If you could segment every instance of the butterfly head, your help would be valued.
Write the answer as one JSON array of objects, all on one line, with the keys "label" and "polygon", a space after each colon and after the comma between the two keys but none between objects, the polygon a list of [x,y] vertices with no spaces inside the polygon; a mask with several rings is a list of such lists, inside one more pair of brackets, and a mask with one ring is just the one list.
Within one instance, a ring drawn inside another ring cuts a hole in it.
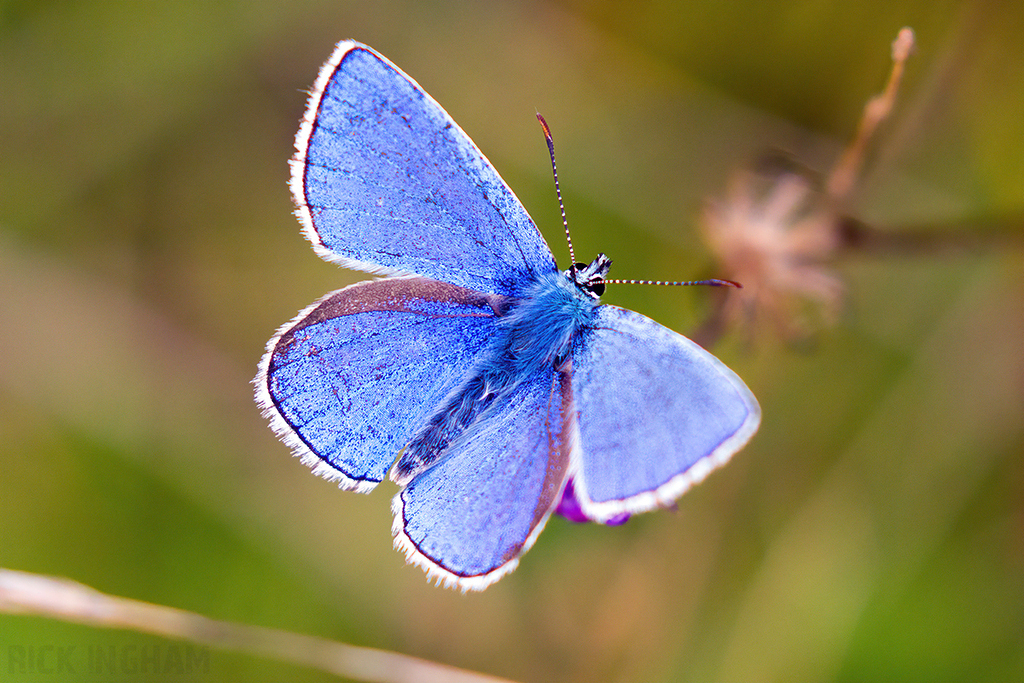
[{"label": "butterfly head", "polygon": [[585,292],[595,299],[599,298],[605,291],[605,279],[613,262],[607,256],[601,253],[589,264],[577,263],[566,272],[566,276],[581,290]]}]

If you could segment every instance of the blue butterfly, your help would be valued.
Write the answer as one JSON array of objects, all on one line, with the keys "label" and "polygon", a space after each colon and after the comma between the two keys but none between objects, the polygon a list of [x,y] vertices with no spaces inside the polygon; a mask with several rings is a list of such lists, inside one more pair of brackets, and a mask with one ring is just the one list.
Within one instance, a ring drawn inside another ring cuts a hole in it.
[{"label": "blue butterfly", "polygon": [[395,545],[439,583],[480,590],[513,570],[566,494],[587,519],[608,524],[631,514],[667,506],[743,446],[759,426],[760,408],[750,391],[734,373],[693,342],[637,313],[598,303],[611,262],[605,255],[562,272],[527,211],[469,137],[417,83],[370,47],[346,40],[321,69],[296,138],[290,185],[305,234],[321,257],[347,267],[392,277],[359,283],[331,293],[299,313],[269,341],[255,381],[256,400],[273,429],[314,472],[357,492],[369,492],[388,475],[401,488],[393,500]]}]

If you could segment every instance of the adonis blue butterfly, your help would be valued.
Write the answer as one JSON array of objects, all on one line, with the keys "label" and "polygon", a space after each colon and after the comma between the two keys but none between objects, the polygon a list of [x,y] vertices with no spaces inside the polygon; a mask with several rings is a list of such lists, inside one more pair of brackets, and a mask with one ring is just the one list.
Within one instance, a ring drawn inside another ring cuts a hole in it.
[{"label": "adonis blue butterfly", "polygon": [[608,523],[671,503],[742,447],[760,425],[760,407],[744,383],[718,360],[686,338],[637,313],[598,303],[611,262],[603,255],[562,272],[526,210],[469,137],[416,82],[367,45],[342,41],[320,72],[297,136],[290,185],[305,234],[323,259],[387,277],[336,290],[302,311],[270,340],[254,383],[257,401],[274,430],[314,472],[358,492],[369,492],[388,475],[401,488],[393,500],[395,545],[432,577],[463,589],[482,589],[513,570],[565,496],[584,519]]}]

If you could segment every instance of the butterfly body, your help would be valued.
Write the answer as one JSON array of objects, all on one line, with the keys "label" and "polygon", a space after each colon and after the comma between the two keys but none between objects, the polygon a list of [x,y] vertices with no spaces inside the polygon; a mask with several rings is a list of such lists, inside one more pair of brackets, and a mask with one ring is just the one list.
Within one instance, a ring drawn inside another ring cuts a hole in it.
[{"label": "butterfly body", "polygon": [[301,312],[269,341],[255,381],[257,401],[276,432],[315,472],[353,491],[368,492],[390,475],[400,488],[393,501],[395,544],[431,576],[462,589],[482,589],[514,569],[568,489],[585,518],[603,523],[669,504],[740,448],[758,428],[761,409],[737,375],[693,342],[641,315],[598,302],[611,261],[604,256],[562,271],[522,205],[475,145],[436,102],[388,60],[364,45],[348,41],[340,43],[318,77],[296,140],[291,187],[305,233],[320,256],[346,266],[389,276],[332,292]]},{"label": "butterfly body", "polygon": [[415,476],[435,463],[456,438],[484,416],[489,406],[515,389],[546,365],[558,369],[570,358],[572,343],[582,343],[599,299],[587,289],[586,284],[575,279],[575,270],[542,274],[525,292],[522,299],[507,298],[497,309],[498,321],[494,336],[465,383],[431,419],[423,430],[407,447],[396,464],[391,478],[400,485],[408,484]]}]

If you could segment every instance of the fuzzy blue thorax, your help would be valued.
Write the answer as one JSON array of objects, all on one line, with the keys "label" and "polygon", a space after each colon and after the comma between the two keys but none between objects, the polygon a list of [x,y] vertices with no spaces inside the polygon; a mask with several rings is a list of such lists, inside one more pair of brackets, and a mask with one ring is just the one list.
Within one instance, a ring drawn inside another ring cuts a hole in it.
[{"label": "fuzzy blue thorax", "polygon": [[403,485],[437,462],[454,440],[461,437],[495,400],[505,396],[545,365],[561,368],[571,354],[572,346],[588,328],[603,288],[594,284],[607,274],[611,261],[602,254],[589,265],[543,275],[527,289],[523,298],[514,300],[499,321],[498,331],[465,384],[449,399],[404,450],[392,473],[392,479]]},{"label": "fuzzy blue thorax", "polygon": [[566,273],[552,273],[533,284],[526,297],[516,304],[500,322],[501,334],[496,339],[485,362],[481,368],[481,373],[493,387],[512,389],[526,376],[546,364],[561,365],[568,355],[573,338],[590,320],[598,299],[579,287]]}]

